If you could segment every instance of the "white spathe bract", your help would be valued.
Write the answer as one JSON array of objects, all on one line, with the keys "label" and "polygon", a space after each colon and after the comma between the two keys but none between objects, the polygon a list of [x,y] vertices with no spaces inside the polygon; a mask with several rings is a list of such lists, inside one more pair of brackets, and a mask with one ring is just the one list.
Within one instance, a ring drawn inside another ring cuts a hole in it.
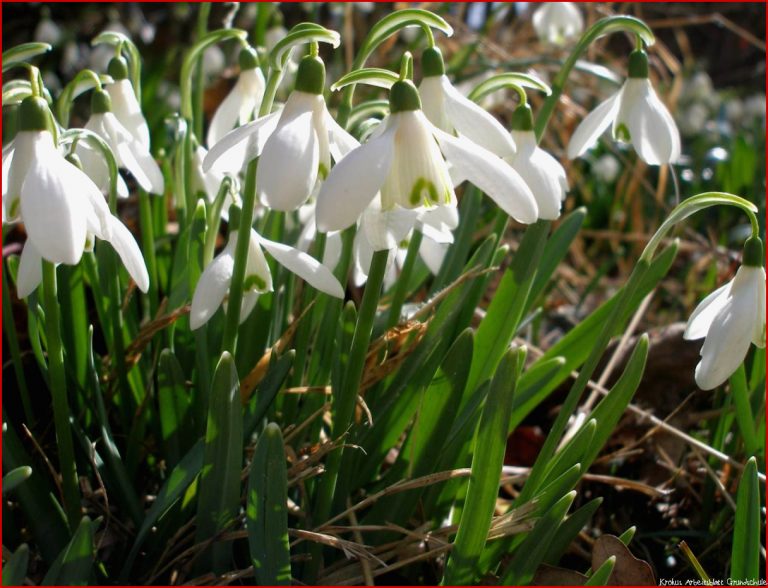
[{"label": "white spathe bract", "polygon": [[234,128],[249,121],[257,114],[262,102],[265,86],[265,80],[260,68],[254,68],[241,71],[237,81],[229,93],[216,110],[211,120],[207,135],[207,143],[209,147],[215,144]]},{"label": "white spathe bract", "polygon": [[144,117],[130,81],[126,78],[109,84],[105,84],[104,88],[111,97],[113,113],[124,127],[145,149],[150,150],[150,135],[148,125]]},{"label": "white spathe bract", "polygon": [[229,170],[228,158],[237,156],[243,145],[247,145],[246,161],[260,155],[257,171],[257,187],[261,200],[272,209],[284,211],[296,210],[309,199],[318,182],[323,180],[330,170],[332,158],[338,163],[344,156],[360,144],[337,124],[328,111],[323,96],[294,90],[289,97],[282,111],[267,115],[230,132],[211,148],[204,162],[204,171],[221,161]]},{"label": "white spathe bract", "polygon": [[540,40],[553,44],[562,45],[569,39],[576,37],[583,31],[584,23],[580,10],[574,3],[566,2],[548,2],[543,4],[533,13],[532,20],[534,28]]},{"label": "white spathe bract", "polygon": [[[162,194],[164,190],[164,180],[161,170],[147,148],[133,137],[131,133],[122,125],[112,112],[92,114],[85,126],[87,130],[94,132],[106,141],[116,158],[118,166],[127,169],[134,177],[141,188],[146,191],[155,194]],[[103,189],[108,182],[108,169],[102,156],[91,149],[84,147],[79,143],[76,152],[82,162],[84,171]]]},{"label": "white spathe bract", "polygon": [[702,358],[696,368],[695,377],[698,386],[704,390],[710,390],[724,383],[738,368],[744,360],[752,342],[759,348],[765,347],[766,307],[766,274],[763,267],[741,266],[732,280],[709,295],[699,304],[689,319],[683,338],[693,340],[706,337],[700,352]]},{"label": "white spathe bract", "polygon": [[671,115],[657,95],[648,78],[628,78],[620,90],[593,110],[580,124],[571,138],[568,148],[568,157],[573,159],[582,155],[597,142],[600,135],[611,125],[614,138],[630,141],[640,157],[651,166],[672,163],[679,159],[681,151],[680,133]]},{"label": "white spathe bract", "polygon": [[446,75],[425,77],[420,84],[419,89],[424,114],[435,126],[448,133],[456,132],[501,157],[509,157],[515,153],[515,144],[513,139],[503,126],[490,114],[480,106],[467,98],[453,86]]},{"label": "white spathe bract", "polygon": [[[271,273],[262,249],[267,251],[276,261],[320,291],[342,299],[345,291],[328,268],[307,254],[292,247],[263,238],[252,228],[250,232],[242,301],[240,312],[240,322],[243,322],[254,308],[260,294],[272,291],[273,287]],[[234,269],[235,252],[237,247],[238,232],[233,230],[225,247],[205,269],[201,275],[193,296],[190,313],[190,327],[194,330],[205,324],[222,304],[229,291]]]},{"label": "white spathe bract", "polygon": [[317,223],[319,231],[341,230],[355,223],[374,198],[380,194],[380,211],[387,212],[397,208],[414,209],[426,209],[441,206],[455,206],[456,201],[448,163],[457,170],[458,175],[470,181],[487,194],[506,212],[524,224],[536,221],[538,210],[533,195],[518,173],[496,155],[464,138],[456,137],[442,131],[430,123],[420,110],[399,112],[388,115],[367,143],[354,150],[335,166],[322,186],[317,201]]},{"label": "white spathe bract", "polygon": [[147,291],[150,282],[141,252],[133,237],[125,226],[111,214],[99,189],[85,173],[66,160],[55,147],[52,135],[47,131],[20,131],[9,147],[9,166],[3,166],[3,185],[8,187],[9,207],[15,218],[24,222],[28,237],[23,252],[18,287],[20,296],[29,295],[39,284],[42,276],[40,266],[43,259],[56,264],[77,264],[85,251],[93,248],[95,238],[109,241],[117,252],[129,273],[142,291]]},{"label": "white spathe bract", "polygon": [[512,166],[522,177],[531,190],[537,201],[540,219],[555,220],[560,216],[561,206],[568,188],[566,173],[562,165],[551,155],[539,147],[534,131],[525,131],[513,130],[512,135],[517,145],[517,152],[507,159]]}]

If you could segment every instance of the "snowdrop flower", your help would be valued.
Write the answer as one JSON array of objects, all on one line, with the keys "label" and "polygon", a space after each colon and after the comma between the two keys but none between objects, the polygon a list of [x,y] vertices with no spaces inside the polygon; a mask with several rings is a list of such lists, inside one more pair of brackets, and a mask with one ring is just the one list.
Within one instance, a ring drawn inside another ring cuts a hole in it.
[{"label": "snowdrop flower", "polygon": [[[244,290],[240,313],[241,323],[249,316],[261,294],[273,291],[272,276],[263,250],[267,251],[278,263],[305,280],[317,290],[339,298],[344,298],[344,290],[329,269],[307,254],[289,246],[263,238],[251,228],[244,284]],[[229,292],[234,266],[234,260],[238,236],[238,231],[232,231],[226,246],[205,269],[201,275],[193,296],[190,314],[190,327],[194,330],[199,328],[211,318],[222,303],[226,306],[225,297]]]},{"label": "snowdrop flower", "polygon": [[574,3],[566,2],[546,2],[533,13],[532,20],[534,28],[540,40],[557,45],[563,45],[567,40],[579,36],[583,30],[584,26],[583,18],[580,11]]},{"label": "snowdrop flower", "polygon": [[491,115],[481,107],[461,94],[451,83],[445,73],[444,63],[440,50],[436,47],[426,48],[422,55],[423,80],[419,86],[419,92],[422,102],[424,115],[441,130],[452,134],[454,131],[502,158],[510,156],[516,151],[514,141],[504,127]]},{"label": "snowdrop flower", "polygon": [[41,268],[42,259],[58,264],[77,264],[85,251],[92,249],[96,237],[110,242],[140,289],[147,291],[149,283],[148,274],[139,248],[129,231],[119,220],[112,216],[99,189],[88,176],[59,153],[48,125],[51,115],[43,98],[29,97],[22,102],[19,113],[20,131],[3,154],[3,184],[7,189],[7,213],[11,220],[20,220],[24,222],[28,238],[22,253],[18,284],[20,297],[26,296],[35,289],[42,279]]},{"label": "snowdrop flower", "polygon": [[122,57],[115,57],[109,62],[108,71],[109,75],[114,79],[114,83],[106,84],[105,88],[112,101],[112,111],[123,126],[147,151],[150,146],[150,135],[148,126],[142,112],[131,83],[128,77],[128,70],[126,60]]},{"label": "snowdrop flower", "polygon": [[[316,204],[315,199],[310,199],[308,202],[301,206],[297,212],[299,222],[302,227],[296,246],[299,250],[308,253],[317,235],[317,229],[315,219],[315,214]],[[326,234],[326,243],[322,263],[331,269],[335,269],[341,258],[342,250],[342,238],[340,232],[335,231]]]},{"label": "snowdrop flower", "polygon": [[532,223],[537,219],[538,209],[533,194],[517,172],[496,155],[464,138],[456,137],[437,128],[424,116],[418,92],[410,80],[399,80],[390,89],[390,112],[368,142],[353,151],[334,167],[320,191],[317,201],[317,223],[319,231],[341,230],[355,223],[372,201],[378,196],[377,206],[384,213],[389,213],[393,220],[401,210],[418,212],[441,206],[455,207],[456,199],[448,167],[449,163],[461,177],[466,178],[487,194],[508,214],[523,223]]},{"label": "snowdrop flower", "polygon": [[331,156],[337,163],[348,153],[360,144],[337,124],[328,111],[322,94],[325,83],[325,66],[318,57],[306,56],[300,63],[295,87],[282,110],[265,116],[232,131],[210,149],[204,163],[204,171],[209,169],[221,158],[226,155],[225,161],[247,140],[248,149],[247,160],[260,155],[257,170],[257,187],[261,201],[274,210],[294,211],[307,201],[318,183],[326,178],[331,166]]},{"label": "snowdrop flower", "polygon": [[[193,193],[197,194],[202,192],[209,203],[214,203],[218,195],[222,183],[225,177],[227,170],[222,169],[218,166],[213,166],[208,172],[203,171],[203,163],[208,152],[203,146],[199,145],[192,151],[191,166],[191,185]],[[237,203],[235,199],[238,191],[236,187],[228,193],[222,205],[222,218],[228,221],[228,213],[230,206]]]},{"label": "snowdrop flower", "polygon": [[261,105],[266,83],[262,72],[259,66],[258,56],[254,49],[249,47],[241,50],[239,56],[240,73],[237,81],[232,89],[213,115],[207,135],[207,143],[209,147],[217,143],[232,129],[249,121],[257,114]]},{"label": "snowdrop flower", "polygon": [[517,146],[517,152],[507,159],[514,169],[518,172],[534,194],[538,207],[540,219],[555,220],[560,216],[561,204],[568,189],[568,184],[564,168],[554,157],[539,147],[534,130],[534,123],[531,108],[526,104],[522,104],[515,109],[512,119],[512,136]]},{"label": "snowdrop flower", "polygon": [[[118,166],[127,169],[134,177],[143,190],[156,194],[162,194],[164,190],[164,180],[161,170],[147,148],[140,143],[126,130],[113,113],[111,99],[105,91],[98,89],[92,94],[91,115],[84,128],[95,133],[105,140],[115,155]],[[102,190],[107,189],[109,181],[108,168],[102,157],[93,150],[79,143],[76,152],[83,164],[83,169]],[[127,196],[127,188],[121,178],[121,184],[118,188],[118,195]]]},{"label": "snowdrop flower", "polygon": [[617,159],[612,154],[604,154],[597,159],[592,166],[592,171],[601,182],[609,184],[614,182],[617,178],[620,172],[620,165]]},{"label": "snowdrop flower", "polygon": [[38,42],[47,43],[55,47],[62,39],[62,32],[60,27],[50,19],[50,10],[45,6],[41,18],[36,27],[33,35],[34,41]]},{"label": "snowdrop flower", "polygon": [[697,385],[704,390],[710,390],[724,383],[738,368],[744,360],[752,342],[759,348],[765,347],[766,308],[766,274],[763,266],[764,258],[762,243],[759,238],[751,237],[744,246],[743,263],[732,280],[709,295],[699,304],[689,319],[683,338],[693,340],[706,337],[700,352],[702,358],[696,368],[695,377]]},{"label": "snowdrop flower", "polygon": [[582,155],[595,144],[598,137],[612,124],[614,139],[631,142],[640,157],[649,165],[660,165],[675,162],[680,156],[681,148],[680,135],[672,116],[658,97],[648,78],[648,61],[646,53],[641,50],[636,50],[630,55],[629,66],[629,76],[620,91],[602,103],[584,119],[573,134],[568,149],[568,156],[572,159]]}]

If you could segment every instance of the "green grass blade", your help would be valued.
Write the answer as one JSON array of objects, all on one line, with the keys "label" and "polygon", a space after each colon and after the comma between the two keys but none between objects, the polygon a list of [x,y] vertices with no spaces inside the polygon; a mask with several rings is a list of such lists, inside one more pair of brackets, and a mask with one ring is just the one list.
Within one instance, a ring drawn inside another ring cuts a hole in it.
[{"label": "green grass blade", "polygon": [[[205,439],[204,459],[199,484],[196,539],[198,543],[210,540],[218,533],[226,529],[238,516],[240,493],[240,474],[242,466],[243,440],[243,415],[238,378],[233,358],[229,353],[224,352],[214,373]],[[212,568],[215,573],[222,573],[230,569],[232,542],[215,541],[211,550]]]},{"label": "green grass blade", "polygon": [[90,577],[94,561],[95,552],[94,539],[94,525],[88,517],[83,517],[70,542],[52,565],[43,580],[42,585],[86,585]]},{"label": "green grass blade", "polygon": [[539,519],[534,528],[516,549],[503,577],[502,585],[512,586],[528,584],[547,553],[548,548],[553,538],[557,536],[559,528],[576,495],[576,491],[572,491],[558,500],[558,502]]},{"label": "green grass blade", "polygon": [[746,371],[743,363],[735,373],[731,375],[729,381],[731,385],[733,400],[735,408],[735,417],[744,442],[744,447],[747,455],[756,455],[760,453],[760,449],[761,443],[756,430],[755,421],[750,402],[750,393],[747,383]]},{"label": "green grass blade", "polygon": [[543,562],[552,565],[556,565],[562,556],[579,533],[587,524],[602,503],[602,496],[592,500],[579,508],[566,518],[559,527],[558,532],[552,539]]},{"label": "green grass blade", "polygon": [[731,560],[731,580],[749,583],[759,581],[760,575],[761,528],[760,499],[760,492],[756,459],[752,457],[748,461],[739,484],[737,496],[737,506],[733,534],[733,542]]},{"label": "green grass blade", "polygon": [[169,468],[173,468],[178,462],[182,454],[187,449],[185,445],[191,425],[191,399],[186,389],[184,374],[181,366],[173,353],[170,349],[165,349],[160,353],[158,369],[158,387],[157,391],[158,405],[158,414],[163,444],[165,451],[165,458]]},{"label": "green grass blade", "polygon": [[288,535],[287,488],[287,475],[285,454],[280,427],[274,423],[269,423],[259,438],[255,450],[250,472],[246,516],[251,558],[257,583],[261,585],[289,585],[291,581],[290,551]]},{"label": "green grass blade", "polygon": [[295,358],[295,350],[289,350],[277,359],[270,362],[270,366],[266,374],[254,391],[245,409],[244,422],[244,437],[248,438],[264,417],[275,399],[278,392],[289,374]]},{"label": "green grass blade", "polygon": [[5,494],[13,491],[30,477],[32,473],[32,468],[28,466],[20,466],[10,471],[5,475],[3,476],[2,483],[2,494],[5,495]]},{"label": "green grass blade", "polygon": [[608,557],[605,561],[590,577],[586,582],[584,586],[603,586],[607,585],[611,574],[614,568],[616,561],[616,555]]},{"label": "green grass blade", "polygon": [[2,586],[22,586],[27,573],[29,560],[29,549],[26,544],[22,544],[18,548],[8,559],[2,569]]},{"label": "green grass blade", "polygon": [[511,400],[526,351],[524,347],[510,351],[503,357],[495,374],[477,430],[472,468],[466,498],[453,549],[448,560],[443,581],[444,585],[470,584],[476,579],[478,558],[485,545],[498,494],[498,489],[506,446],[509,419],[511,411]]}]

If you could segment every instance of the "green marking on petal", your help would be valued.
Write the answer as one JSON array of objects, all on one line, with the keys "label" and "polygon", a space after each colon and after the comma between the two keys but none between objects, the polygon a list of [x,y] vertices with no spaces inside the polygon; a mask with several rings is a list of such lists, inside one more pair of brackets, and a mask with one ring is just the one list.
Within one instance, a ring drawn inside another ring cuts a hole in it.
[{"label": "green marking on petal", "polygon": [[447,187],[444,191],[444,202],[447,206],[451,204],[451,192]]},{"label": "green marking on petal", "polygon": [[431,203],[435,204],[439,204],[439,196],[437,190],[435,186],[432,182],[428,182],[427,187],[429,195],[429,199]]},{"label": "green marking on petal", "polygon": [[409,197],[409,202],[411,206],[415,207],[423,202],[426,206],[430,206],[439,202],[439,198],[437,190],[434,184],[425,178],[419,178],[414,184]]},{"label": "green marking on petal", "polygon": [[329,171],[325,164],[324,163],[320,163],[318,169],[318,175],[321,180],[325,180],[327,178]]},{"label": "green marking on petal", "polygon": [[257,275],[253,274],[254,275],[247,276],[244,281],[244,290],[249,291],[253,290],[264,291],[266,288],[266,281],[261,277]]},{"label": "green marking on petal", "polygon": [[619,141],[626,142],[630,142],[631,138],[629,129],[624,123],[620,123],[617,127],[614,134],[614,138]]}]

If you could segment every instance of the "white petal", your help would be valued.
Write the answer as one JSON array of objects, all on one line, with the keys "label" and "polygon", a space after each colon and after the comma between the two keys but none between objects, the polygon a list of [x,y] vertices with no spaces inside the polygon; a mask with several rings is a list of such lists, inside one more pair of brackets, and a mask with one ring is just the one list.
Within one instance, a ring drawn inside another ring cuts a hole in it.
[{"label": "white petal", "polygon": [[355,236],[353,247],[354,256],[353,283],[357,288],[366,283],[368,270],[369,270],[373,255],[373,248],[365,236],[364,231],[358,230]]},{"label": "white petal", "polygon": [[457,138],[434,128],[441,148],[447,159],[471,182],[490,197],[508,214],[520,222],[530,224],[537,220],[538,208],[533,194],[520,176],[512,167],[495,155],[483,148],[465,139]]},{"label": "white petal", "polygon": [[239,319],[239,323],[242,324],[249,317],[262,293],[256,290],[249,290],[251,291],[244,292],[242,297],[241,310]]},{"label": "white petal", "polygon": [[295,210],[308,199],[317,180],[320,148],[318,138],[313,126],[313,114],[312,109],[296,112],[286,106],[277,128],[266,143],[258,163],[257,182],[260,198],[271,208],[283,211]]},{"label": "white petal", "polygon": [[624,123],[629,130],[632,143],[639,155],[650,165],[658,165],[675,162],[680,157],[680,136],[676,125],[670,113],[658,97],[650,82],[647,78],[629,78],[626,83],[623,95],[627,97],[635,95],[634,104],[625,110],[622,106],[617,123]]},{"label": "white petal", "polygon": [[17,290],[18,296],[21,300],[34,292],[42,280],[42,258],[37,250],[31,240],[27,240],[21,254],[17,277]]},{"label": "white petal", "polygon": [[211,120],[206,139],[209,147],[214,145],[220,141],[225,135],[238,125],[240,120],[241,108],[241,104],[245,98],[242,85],[239,79],[216,110]]},{"label": "white petal", "polygon": [[584,119],[579,125],[570,140],[567,154],[569,159],[574,159],[582,155],[597,142],[599,137],[611,124],[614,120],[618,112],[622,91],[620,91],[599,105],[591,112]]},{"label": "white petal", "polygon": [[287,245],[259,237],[260,244],[282,265],[303,279],[317,290],[338,298],[344,299],[344,290],[338,281],[329,269],[311,256]]},{"label": "white petal", "polygon": [[509,132],[491,115],[481,107],[464,96],[452,86],[447,76],[441,76],[442,87],[445,94],[445,107],[448,118],[457,131],[479,145],[501,157],[511,156],[515,151],[515,144]]},{"label": "white petal", "polygon": [[386,179],[391,167],[394,151],[394,137],[396,129],[395,125],[390,125],[383,134],[362,145],[350,153],[332,169],[317,198],[316,219],[318,230],[325,232],[344,229],[356,222],[366,207],[376,195]]},{"label": "white petal", "polygon": [[198,281],[192,300],[190,312],[190,329],[196,330],[208,321],[215,313],[221,304],[230,287],[234,264],[233,250],[231,243],[205,268]]},{"label": "white petal", "polygon": [[[245,286],[245,291],[255,291],[261,293],[269,292],[273,291],[273,283],[270,268],[261,246],[261,238],[255,230],[251,229],[246,265]],[[233,239],[237,239],[237,232],[233,232]]]},{"label": "white petal", "polygon": [[3,201],[6,212],[6,223],[15,222],[21,213],[21,189],[29,169],[34,160],[36,145],[41,141],[53,144],[53,139],[50,132],[20,131],[8,147],[3,150]]},{"label": "white petal", "polygon": [[137,287],[143,292],[147,293],[149,286],[149,277],[142,253],[135,239],[131,233],[121,221],[115,217],[111,217],[111,237],[109,241],[119,256],[128,273],[136,283]]},{"label": "white petal", "polygon": [[84,195],[91,187],[100,193],[94,184],[82,171],[65,161],[61,155],[56,151],[52,143],[40,145],[21,188],[21,212],[29,238],[33,241],[36,248],[45,259],[54,263],[77,264],[82,255],[86,237],[86,218],[89,213],[93,216],[93,211],[84,200]]},{"label": "white petal", "polygon": [[710,294],[701,301],[689,318],[683,337],[688,340],[695,340],[706,336],[716,315],[724,308],[728,301],[732,282],[728,282]]},{"label": "white petal", "polygon": [[276,112],[245,124],[229,132],[219,141],[211,147],[203,162],[203,171],[207,173],[222,156],[229,155],[230,151],[235,149],[238,145],[262,129],[267,127],[271,123],[276,123],[280,113]]},{"label": "white petal", "polygon": [[111,84],[108,84],[104,87],[109,94],[112,101],[113,112],[124,127],[131,133],[134,138],[142,144],[145,148],[149,149],[150,143],[150,136],[147,123],[142,113],[134,92],[131,83],[128,79],[123,79]]},{"label": "white petal", "polygon": [[450,244],[454,242],[454,238],[452,233],[446,225],[440,224],[439,227],[424,223],[420,228],[421,231],[425,238],[435,243],[444,244]]},{"label": "white petal", "polygon": [[365,233],[366,238],[372,247],[374,251],[396,249],[414,228],[420,211],[415,209],[395,208],[391,210],[383,211],[376,206],[369,206],[363,214],[361,220],[361,228]]},{"label": "white petal", "polygon": [[448,245],[436,242],[429,238],[427,238],[425,233],[425,237],[422,241],[419,251],[420,256],[432,274],[437,275],[441,267],[446,254],[448,250]]},{"label": "white petal", "polygon": [[329,133],[331,152],[335,162],[337,163],[353,150],[360,146],[359,142],[336,122],[336,121],[325,108],[325,121]]},{"label": "white petal", "polygon": [[554,220],[560,216],[561,203],[564,197],[565,172],[561,165],[550,155],[537,146],[533,131],[524,132],[514,132],[515,138],[518,143],[519,151],[510,160],[513,167],[522,177],[531,190],[536,200],[539,211],[539,219]]},{"label": "white petal", "polygon": [[757,347],[762,348],[766,347],[766,278],[765,269],[761,267],[757,272],[757,286],[755,296],[756,300],[755,303],[757,307],[757,314],[754,326],[752,341]]},{"label": "white petal", "polygon": [[445,103],[445,94],[443,88],[443,76],[429,76],[422,79],[418,89],[422,104],[422,110],[429,121],[442,130],[450,133],[455,129],[448,119]]}]

